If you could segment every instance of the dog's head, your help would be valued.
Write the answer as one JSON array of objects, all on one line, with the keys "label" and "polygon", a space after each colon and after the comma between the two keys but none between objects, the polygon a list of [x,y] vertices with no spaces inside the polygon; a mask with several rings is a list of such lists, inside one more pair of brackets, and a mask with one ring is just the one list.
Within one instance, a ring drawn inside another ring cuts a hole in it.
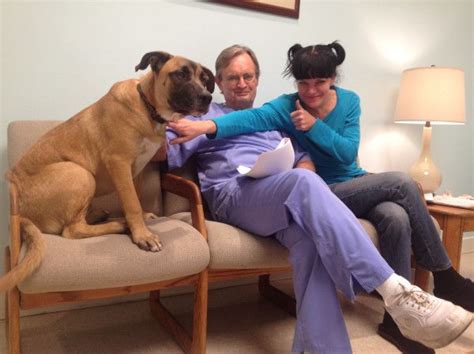
[{"label": "dog's head", "polygon": [[164,117],[168,119],[167,114],[175,112],[185,115],[189,114],[198,116],[207,112],[212,98],[211,94],[214,90],[215,85],[214,80],[214,76],[210,70],[203,66],[195,62],[180,56],[173,56],[164,52],[151,52],[144,55],[141,61],[135,68],[136,71],[145,69],[150,65],[154,78],[154,90],[153,95],[156,102],[161,105],[157,108]]}]

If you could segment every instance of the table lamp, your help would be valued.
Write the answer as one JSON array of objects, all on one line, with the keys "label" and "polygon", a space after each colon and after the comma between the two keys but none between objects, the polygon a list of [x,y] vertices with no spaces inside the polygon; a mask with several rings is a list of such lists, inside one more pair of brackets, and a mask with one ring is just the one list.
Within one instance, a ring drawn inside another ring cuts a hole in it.
[{"label": "table lamp", "polygon": [[423,145],[419,159],[411,168],[409,172],[412,178],[421,184],[424,193],[432,193],[441,185],[441,174],[432,159],[430,149],[432,129],[431,124],[465,124],[465,100],[464,73],[461,69],[432,66],[428,67],[407,69],[402,74],[394,119],[396,123],[424,124],[423,133]]}]

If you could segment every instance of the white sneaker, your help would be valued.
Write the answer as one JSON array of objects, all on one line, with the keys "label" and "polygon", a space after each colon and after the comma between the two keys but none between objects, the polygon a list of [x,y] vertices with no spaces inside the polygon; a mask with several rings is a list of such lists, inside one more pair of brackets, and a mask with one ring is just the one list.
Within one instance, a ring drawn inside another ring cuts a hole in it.
[{"label": "white sneaker", "polygon": [[404,283],[400,282],[401,291],[390,298],[390,304],[386,304],[386,309],[396,323],[403,335],[408,338],[422,343],[426,346],[433,348],[438,348],[446,346],[462,334],[469,326],[472,321],[473,314],[454,304],[448,301],[437,298],[425,292],[419,288],[409,283]]}]

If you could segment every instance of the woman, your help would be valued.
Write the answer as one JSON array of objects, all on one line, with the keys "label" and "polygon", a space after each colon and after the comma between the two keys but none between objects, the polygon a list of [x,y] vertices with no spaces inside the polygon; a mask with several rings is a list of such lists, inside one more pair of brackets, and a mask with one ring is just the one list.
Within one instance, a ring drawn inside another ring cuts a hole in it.
[{"label": "woman", "polygon": [[[360,98],[353,92],[336,86],[337,68],[345,60],[345,51],[338,42],[329,44],[303,47],[297,43],[288,50],[288,62],[285,72],[285,76],[292,76],[296,81],[298,93],[281,96],[256,109],[238,111],[210,121],[194,122],[182,120],[170,126],[182,135],[174,143],[186,141],[200,134],[207,133],[210,138],[220,138],[259,131],[279,129],[295,137],[298,142],[310,155],[317,168],[317,173],[323,178],[330,188],[349,208],[356,216],[370,220],[378,231],[380,237],[381,253],[395,272],[410,279],[410,257],[413,249],[418,265],[432,272],[434,277],[435,295],[453,302],[472,312],[474,308],[474,285],[469,279],[465,279],[454,270],[439,238],[437,231],[414,182],[406,174],[395,172],[369,174],[358,166],[357,157],[360,135]],[[389,314],[385,313],[383,322],[379,327],[379,333],[404,352],[431,352],[427,347],[403,337]]]}]

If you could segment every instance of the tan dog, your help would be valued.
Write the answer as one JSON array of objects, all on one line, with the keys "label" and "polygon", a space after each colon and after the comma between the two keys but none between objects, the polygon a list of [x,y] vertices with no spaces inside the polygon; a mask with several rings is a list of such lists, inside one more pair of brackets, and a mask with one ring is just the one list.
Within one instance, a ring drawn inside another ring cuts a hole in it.
[{"label": "tan dog", "polygon": [[[144,70],[150,65],[152,70],[138,80],[132,79],[116,83],[104,97],[41,137],[6,176],[18,189],[20,213],[24,239],[28,246],[28,251],[21,263],[0,280],[0,290],[7,290],[22,281],[38,267],[43,256],[44,242],[41,233],[57,234],[69,238],[84,238],[113,233],[125,233],[129,227],[133,242],[143,249],[158,252],[162,247],[158,235],[153,234],[145,225],[143,212],[134,185],[133,179],[153,156],[164,140],[166,123],[176,115],[200,115],[207,112],[214,87],[214,76],[210,70],[188,59],[161,52],[152,52],[144,55],[136,70]],[[115,190],[118,194],[127,222],[116,220],[94,225],[88,224],[86,218],[92,199],[97,196],[108,194]]]}]

